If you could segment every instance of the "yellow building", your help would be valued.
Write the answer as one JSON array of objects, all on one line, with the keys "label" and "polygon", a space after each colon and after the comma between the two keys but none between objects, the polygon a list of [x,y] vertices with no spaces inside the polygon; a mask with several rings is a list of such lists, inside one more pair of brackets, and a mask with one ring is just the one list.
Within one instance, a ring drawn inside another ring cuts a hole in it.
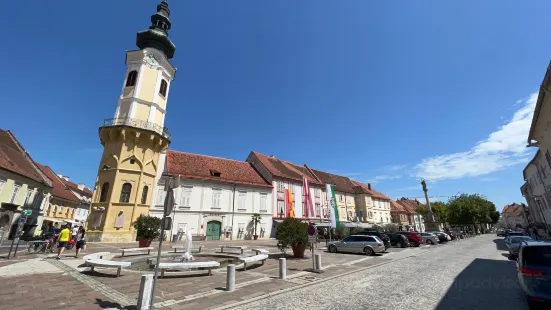
[{"label": "yellow building", "polygon": [[131,224],[142,214],[149,214],[149,207],[157,173],[160,153],[166,150],[170,142],[170,136],[164,125],[168,92],[176,70],[168,60],[174,56],[175,46],[167,35],[171,25],[169,18],[170,12],[167,2],[163,0],[157,7],[157,12],[151,18],[152,24],[150,28],[138,33],[136,44],[140,50],[128,51],[126,57],[127,72],[114,118],[106,120],[99,130],[100,140],[104,148],[94,188],[90,214],[87,224],[87,236],[89,241],[124,242],[135,241],[136,234]]},{"label": "yellow building", "polygon": [[59,228],[63,225],[74,223],[75,211],[81,203],[81,201],[65,184],[55,173],[50,167],[39,164],[37,164],[39,168],[52,182],[52,189],[50,198],[48,203],[44,210],[44,215],[43,222],[41,226],[41,230],[47,232],[55,228]]},{"label": "yellow building", "polygon": [[356,194],[356,206],[360,215],[359,221],[371,224],[375,223],[373,216],[373,198],[372,200],[373,193],[369,184],[369,186],[363,183],[358,182],[354,182],[355,184],[354,190]]},{"label": "yellow building", "polygon": [[17,226],[17,221],[20,217],[23,210],[29,210],[33,213],[27,217],[26,225],[24,227],[24,235],[32,235],[40,233],[40,228],[43,215],[43,207],[47,204],[52,187],[52,181],[45,176],[38,168],[30,156],[16,138],[11,131],[0,130],[0,239],[7,239],[12,237]]},{"label": "yellow building", "polygon": [[319,180],[325,184],[329,184],[334,185],[335,190],[336,202],[339,209],[339,219],[341,222],[356,221],[358,214],[356,208],[356,202],[354,189],[355,185],[349,178],[342,176],[336,175],[313,169],[311,170],[317,178]]}]

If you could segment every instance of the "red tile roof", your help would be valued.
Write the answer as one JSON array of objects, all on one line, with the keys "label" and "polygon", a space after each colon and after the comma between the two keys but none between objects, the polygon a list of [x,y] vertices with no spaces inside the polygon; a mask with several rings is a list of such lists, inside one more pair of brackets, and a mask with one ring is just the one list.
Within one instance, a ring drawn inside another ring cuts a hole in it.
[{"label": "red tile roof", "polygon": [[390,200],[390,198],[383,194],[373,189],[373,187],[369,184],[365,184],[360,182],[354,181],[352,182],[356,185],[355,186],[354,188],[356,193],[363,193],[371,195],[373,197],[386,200]]},{"label": "red tile roof", "polygon": [[502,214],[506,214],[505,213],[516,216],[521,216],[519,215],[524,214],[524,210],[523,205],[519,204],[518,204],[514,202],[514,203],[510,205],[506,205],[503,209]]},{"label": "red tile roof", "polygon": [[341,192],[354,194],[355,192],[354,188],[356,185],[353,181],[346,177],[333,174],[325,172],[319,170],[311,169],[316,177],[322,182],[326,184],[330,184],[335,186],[335,190]]},{"label": "red tile roof", "polygon": [[[266,187],[272,187],[254,168],[250,163],[227,159],[209,156],[169,150],[166,155],[166,159],[167,171],[169,175],[179,175],[185,178],[205,180],[211,180],[228,183]],[[214,172],[220,173],[219,177],[213,176]]]},{"label": "red tile roof", "polygon": [[394,200],[390,199],[390,202],[391,212],[407,212],[403,206]]},{"label": "red tile roof", "polygon": [[276,177],[284,178],[292,180],[299,182],[303,182],[303,177],[307,178],[311,185],[323,185],[306,167],[297,165],[292,163],[280,160],[274,157],[269,156],[259,153],[253,151],[249,156],[248,160],[251,160],[251,155],[257,158],[262,166],[263,166],[267,169],[269,173]]},{"label": "red tile roof", "polygon": [[60,179],[61,181],[72,190],[77,192],[80,193],[80,194],[88,197],[91,198],[93,194],[91,190],[89,188],[85,187],[81,190],[80,188],[79,190],[78,184],[75,183],[71,181],[66,181],[65,179],[61,178]]},{"label": "red tile roof", "polygon": [[81,203],[80,199],[65,185],[50,167],[42,165],[37,163],[37,165],[42,172],[50,179],[51,179],[53,183],[52,196],[61,199],[76,203]]},{"label": "red tile roof", "polygon": [[416,210],[417,206],[422,206],[422,205],[418,200],[414,200],[403,198],[400,199],[396,201],[403,206],[404,210],[409,214],[416,213]]},{"label": "red tile roof", "polygon": [[28,178],[51,187],[52,181],[42,174],[35,164],[31,157],[27,154],[22,146],[10,130],[6,131],[0,129],[0,168]]}]

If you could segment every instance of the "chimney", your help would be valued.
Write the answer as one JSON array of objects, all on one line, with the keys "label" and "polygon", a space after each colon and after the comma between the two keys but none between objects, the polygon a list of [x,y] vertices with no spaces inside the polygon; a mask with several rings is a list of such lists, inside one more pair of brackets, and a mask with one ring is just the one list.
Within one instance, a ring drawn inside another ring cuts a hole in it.
[{"label": "chimney", "polygon": [[371,185],[372,184],[368,183],[368,189],[371,190],[372,188],[371,189]]},{"label": "chimney", "polygon": [[78,184],[77,186],[79,190],[84,190],[85,186],[84,184]]},{"label": "chimney", "polygon": [[275,156],[274,155],[270,155],[271,158],[275,158]]}]

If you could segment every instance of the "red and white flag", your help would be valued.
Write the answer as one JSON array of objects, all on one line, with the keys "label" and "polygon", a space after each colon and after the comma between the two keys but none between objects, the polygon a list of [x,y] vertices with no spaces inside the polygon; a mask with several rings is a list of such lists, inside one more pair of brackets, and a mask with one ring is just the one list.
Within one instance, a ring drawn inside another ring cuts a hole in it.
[{"label": "red and white flag", "polygon": [[314,210],[310,193],[310,189],[308,180],[304,176],[303,181],[303,190],[305,198],[305,210],[306,212],[305,217],[314,217]]}]

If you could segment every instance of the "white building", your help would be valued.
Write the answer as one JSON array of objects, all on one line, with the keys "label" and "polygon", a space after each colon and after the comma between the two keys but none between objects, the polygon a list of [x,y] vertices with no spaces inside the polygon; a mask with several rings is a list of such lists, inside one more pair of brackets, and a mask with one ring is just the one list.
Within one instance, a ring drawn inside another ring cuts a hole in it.
[{"label": "white building", "polygon": [[396,201],[403,206],[408,215],[410,230],[421,232],[425,232],[425,228],[424,219],[421,214],[417,212],[417,207],[422,205],[418,200],[414,200],[405,198],[402,198]]},{"label": "white building", "polygon": [[260,214],[261,219],[257,226],[256,234],[261,238],[269,238],[272,226],[272,186],[260,176],[250,163],[202,155],[173,151],[169,150],[165,154],[161,154],[160,163],[165,169],[158,169],[163,172],[157,179],[156,186],[150,212],[152,216],[162,217],[164,200],[166,195],[164,186],[167,178],[180,176],[180,181],[174,192],[176,205],[173,215],[173,225],[170,236],[176,235],[180,239],[190,229],[195,239],[217,240],[222,239],[253,239],[255,234],[252,218],[253,214]]},{"label": "white building", "polygon": [[73,194],[80,199],[81,203],[76,208],[74,216],[74,220],[75,220],[81,223],[85,223],[87,219],[90,212],[90,205],[92,198],[93,193],[90,189],[83,184],[78,184],[70,181],[68,176],[65,176],[59,173],[58,176],[62,182],[66,185]]},{"label": "white building", "polygon": [[379,197],[372,196],[373,204],[373,218],[376,224],[381,225],[383,225],[388,224],[392,222],[392,220],[390,212],[390,200],[381,198]]}]

